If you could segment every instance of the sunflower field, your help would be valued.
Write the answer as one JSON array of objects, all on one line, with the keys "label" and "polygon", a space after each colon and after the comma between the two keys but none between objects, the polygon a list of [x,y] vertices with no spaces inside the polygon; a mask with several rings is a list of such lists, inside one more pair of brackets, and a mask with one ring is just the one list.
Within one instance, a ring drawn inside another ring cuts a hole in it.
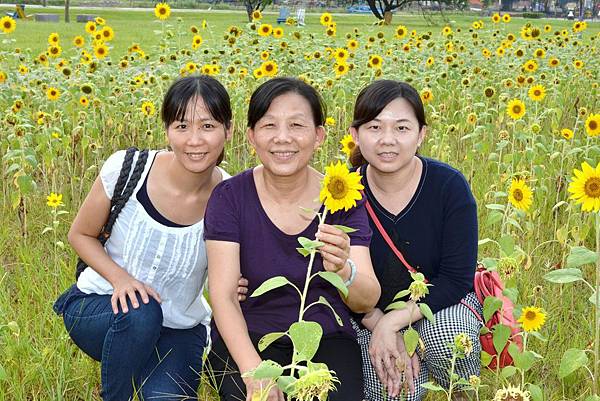
[{"label": "sunflower field", "polygon": [[[479,259],[486,268],[497,270],[506,283],[505,295],[515,302],[515,315],[523,331],[523,349],[509,348],[515,366],[482,370],[481,378],[471,378],[472,400],[600,400],[600,89],[600,23],[525,19],[508,14],[478,15],[450,15],[450,21],[395,14],[392,26],[373,24],[373,17],[324,14],[307,15],[305,27],[290,18],[278,26],[276,13],[255,13],[250,24],[244,12],[188,12],[172,10],[162,2],[153,11],[90,10],[98,16],[84,24],[44,23],[0,17],[0,170],[1,180],[0,269],[0,400],[100,400],[99,365],[78,351],[50,307],[57,296],[73,282],[76,256],[65,241],[68,228],[104,160],[113,152],[133,145],[143,148],[165,148],[166,140],[159,112],[164,93],[175,77],[204,73],[220,79],[231,95],[234,114],[234,139],[227,145],[224,166],[232,175],[258,163],[245,138],[245,117],[250,94],[262,82],[274,76],[296,76],[317,87],[328,106],[327,139],[314,156],[314,166],[322,171],[331,162],[345,159],[353,144],[347,133],[356,94],[363,86],[378,78],[405,80],[418,89],[425,104],[429,129],[421,154],[447,162],[464,173],[478,202],[480,243]],[[502,326],[493,331],[496,348],[502,351],[509,334]],[[208,379],[199,391],[201,400],[217,400]],[[496,298],[483,305],[487,316],[499,308]],[[450,399],[443,391],[431,391],[427,400]],[[482,355],[483,365],[490,364],[490,356]]]}]

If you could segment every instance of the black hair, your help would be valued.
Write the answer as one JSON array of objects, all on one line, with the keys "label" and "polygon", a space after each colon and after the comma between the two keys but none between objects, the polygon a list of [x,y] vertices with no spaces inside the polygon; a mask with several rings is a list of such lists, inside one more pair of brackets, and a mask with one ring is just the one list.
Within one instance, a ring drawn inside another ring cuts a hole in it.
[{"label": "black hair", "polygon": [[[376,118],[388,104],[396,99],[401,98],[407,100],[411,107],[416,117],[420,130],[427,125],[425,115],[424,107],[419,93],[409,83],[392,80],[377,80],[362,89],[356,99],[351,127],[357,129],[362,125]],[[350,163],[355,167],[363,164],[366,162],[362,155],[358,146],[355,146],[350,157]]]},{"label": "black hair", "polygon": [[282,77],[269,80],[260,85],[253,93],[250,99],[247,118],[248,127],[253,129],[258,121],[265,115],[274,99],[279,96],[289,93],[295,93],[306,99],[310,106],[315,127],[324,125],[326,116],[326,106],[323,100],[317,91],[310,85],[299,79],[288,77]]},{"label": "black hair", "polygon": [[201,98],[213,118],[225,126],[226,129],[230,129],[232,117],[230,98],[225,88],[218,80],[206,75],[196,75],[178,79],[170,86],[164,98],[161,111],[161,117],[166,128],[175,121],[181,121],[184,119],[188,104],[194,99]]},{"label": "black hair", "polygon": [[[196,75],[177,79],[169,88],[164,98],[161,110],[161,117],[166,129],[175,121],[183,121],[189,102],[201,98],[213,118],[222,124],[226,129],[230,129],[232,122],[232,112],[230,98],[228,93],[224,86],[217,80],[207,75]],[[217,161],[217,166],[223,160],[224,154],[223,150]]]}]

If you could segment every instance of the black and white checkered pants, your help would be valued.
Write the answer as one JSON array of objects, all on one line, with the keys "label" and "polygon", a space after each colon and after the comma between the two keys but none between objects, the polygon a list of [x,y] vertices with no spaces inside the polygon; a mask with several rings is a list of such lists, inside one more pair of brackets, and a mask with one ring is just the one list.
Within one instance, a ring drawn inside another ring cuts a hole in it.
[{"label": "black and white checkered pants", "polygon": [[[418,332],[425,345],[424,352],[420,354],[421,364],[420,372],[415,382],[415,394],[402,393],[400,397],[394,398],[387,396],[381,383],[378,378],[369,356],[368,349],[371,338],[371,332],[358,324],[353,320],[352,324],[357,333],[358,341],[360,345],[363,362],[364,388],[364,397],[366,401],[393,401],[398,400],[419,401],[424,398],[426,391],[421,385],[429,381],[430,374],[434,381],[440,385],[448,387],[451,352],[448,344],[453,343],[454,337],[460,333],[465,333],[470,337],[473,343],[473,352],[466,358],[458,359],[455,366],[455,373],[467,379],[472,375],[480,376],[480,359],[481,345],[479,341],[479,334],[482,324],[471,310],[464,305],[460,303],[435,313],[435,324],[431,324],[427,319],[422,319],[413,326]],[[482,307],[474,293],[468,293],[463,300],[483,317]]]}]

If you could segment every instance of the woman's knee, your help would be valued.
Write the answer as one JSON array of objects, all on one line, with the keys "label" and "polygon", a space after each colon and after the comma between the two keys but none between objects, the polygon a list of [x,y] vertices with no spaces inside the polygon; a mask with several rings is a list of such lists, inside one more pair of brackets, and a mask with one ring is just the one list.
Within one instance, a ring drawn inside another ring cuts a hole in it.
[{"label": "woman's knee", "polygon": [[115,318],[113,324],[113,328],[114,332],[128,331],[140,336],[139,338],[150,337],[155,337],[159,335],[162,327],[163,315],[160,304],[154,299],[150,298],[148,303],[139,302],[139,307],[134,309],[128,299],[128,312],[124,314],[121,310]]}]

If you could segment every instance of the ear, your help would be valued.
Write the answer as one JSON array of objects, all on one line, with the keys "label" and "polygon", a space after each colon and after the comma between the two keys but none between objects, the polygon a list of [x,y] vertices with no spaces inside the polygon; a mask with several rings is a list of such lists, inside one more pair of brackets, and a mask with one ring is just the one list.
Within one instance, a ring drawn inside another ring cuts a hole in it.
[{"label": "ear", "polygon": [[232,139],[233,131],[232,123],[231,121],[229,128],[226,128],[225,131],[225,137],[226,141],[230,141]]},{"label": "ear", "polygon": [[350,135],[351,135],[353,140],[356,145],[359,145],[359,141],[358,132],[357,128],[353,127],[350,127],[349,130]]},{"label": "ear", "polygon": [[317,126],[316,129],[316,140],[314,148],[316,150],[324,141],[326,137],[326,131],[324,127],[322,126]]},{"label": "ear", "polygon": [[419,148],[423,142],[427,132],[427,126],[424,125],[419,132],[418,145]]},{"label": "ear", "polygon": [[246,134],[249,142],[252,147],[255,147],[255,133],[253,129],[249,127],[250,128],[247,128]]}]

